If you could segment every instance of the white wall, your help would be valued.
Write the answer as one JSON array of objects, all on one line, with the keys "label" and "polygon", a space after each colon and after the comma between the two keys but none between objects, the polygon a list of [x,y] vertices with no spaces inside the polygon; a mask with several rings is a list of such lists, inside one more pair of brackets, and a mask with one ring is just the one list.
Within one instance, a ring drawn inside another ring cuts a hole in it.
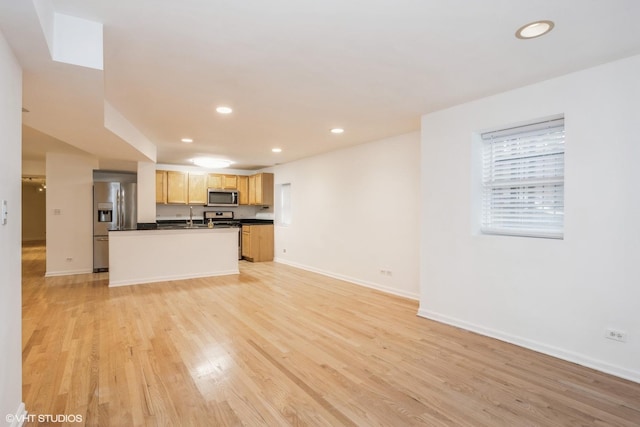
[{"label": "white wall", "polygon": [[[417,299],[419,294],[418,269],[419,234],[419,158],[420,146],[418,133],[410,133],[341,150],[274,167],[276,189],[279,184],[291,183],[293,221],[289,227],[276,226],[275,235],[276,261],[318,272],[389,292]],[[391,275],[381,274],[380,270],[391,271]]]},{"label": "white wall", "polygon": [[35,160],[28,160],[22,159],[22,172],[23,176],[45,176],[46,174],[45,165],[45,161]]},{"label": "white wall", "polygon": [[0,399],[0,423],[11,425],[4,416],[15,414],[21,415],[23,410],[22,399],[22,379],[21,292],[21,117],[22,95],[22,71],[16,59],[13,55],[2,33],[0,33],[0,105],[0,149],[2,153],[0,157],[0,202],[5,199],[8,203],[8,220],[6,225],[0,224]]},{"label": "white wall", "polygon": [[[640,55],[423,116],[422,121],[422,233],[420,314],[567,359],[640,382],[640,271],[637,266],[640,255],[640,149],[637,136],[640,119]],[[478,235],[474,234],[472,164],[473,133],[560,113],[565,113],[566,146],[565,163],[565,239],[557,240]],[[605,329],[610,327],[628,332],[628,342],[622,343],[604,339]]]},{"label": "white wall", "polygon": [[93,170],[98,168],[98,161],[95,157],[81,155],[49,152],[46,156],[47,204],[46,222],[47,232],[46,259],[46,275],[50,276],[86,273],[93,272]]},{"label": "white wall", "polygon": [[155,197],[156,179],[156,167],[155,163],[149,162],[138,162],[137,171],[137,223],[152,223],[156,221],[156,201]]}]

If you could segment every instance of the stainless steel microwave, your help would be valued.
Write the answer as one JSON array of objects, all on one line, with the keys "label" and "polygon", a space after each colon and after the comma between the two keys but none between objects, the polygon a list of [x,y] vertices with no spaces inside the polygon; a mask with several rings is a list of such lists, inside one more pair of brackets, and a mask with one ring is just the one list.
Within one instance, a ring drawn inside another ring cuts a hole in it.
[{"label": "stainless steel microwave", "polygon": [[207,206],[238,206],[238,190],[225,190],[209,188],[207,191]]}]

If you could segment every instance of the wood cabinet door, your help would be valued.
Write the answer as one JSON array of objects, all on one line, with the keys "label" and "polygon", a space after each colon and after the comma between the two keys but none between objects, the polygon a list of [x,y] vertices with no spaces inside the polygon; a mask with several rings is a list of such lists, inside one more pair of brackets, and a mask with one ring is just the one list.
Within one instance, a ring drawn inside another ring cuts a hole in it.
[{"label": "wood cabinet door", "polygon": [[252,175],[248,177],[248,204],[251,205],[255,205],[256,203],[256,175]]},{"label": "wood cabinet door", "polygon": [[274,197],[274,175],[271,173],[259,173],[249,177],[249,205],[257,205],[268,206],[273,205]]},{"label": "wood cabinet door", "polygon": [[222,181],[223,189],[236,190],[238,187],[238,176],[236,175],[223,175],[222,177]]},{"label": "wood cabinet door", "polygon": [[189,173],[188,196],[188,204],[199,204],[204,205],[207,201],[207,183],[208,177],[206,174],[198,173]]},{"label": "wood cabinet door", "polygon": [[249,205],[249,177],[241,175],[237,177],[238,183],[237,189],[239,194],[239,205]]},{"label": "wood cabinet door", "polygon": [[212,173],[208,175],[207,186],[209,188],[219,189],[236,190],[238,187],[238,175],[216,174]]},{"label": "wood cabinet door", "polygon": [[252,252],[251,237],[251,233],[250,226],[242,226],[242,256],[249,259],[253,258]]},{"label": "wood cabinet door", "polygon": [[262,174],[257,174],[256,176],[255,174],[254,187],[254,196],[255,196],[253,204],[257,205],[261,205],[263,200],[262,183],[263,182],[262,178]]},{"label": "wood cabinet door", "polygon": [[259,238],[259,246],[260,250],[259,257],[259,261],[273,261],[274,255],[274,225],[261,225],[257,227],[260,229]]},{"label": "wood cabinet door", "polygon": [[156,170],[156,204],[167,204],[167,171]]},{"label": "wood cabinet door", "polygon": [[188,173],[176,171],[167,171],[167,203],[174,204],[187,204],[188,200]]},{"label": "wood cabinet door", "polygon": [[254,262],[273,261],[274,255],[274,229],[273,225],[268,224],[264,225],[260,225],[242,226],[242,256],[250,261]]},{"label": "wood cabinet door", "polygon": [[261,193],[260,204],[266,206],[272,206],[274,202],[274,173],[261,173],[261,181],[260,185],[261,189]]},{"label": "wood cabinet door", "polygon": [[223,187],[223,175],[210,173],[209,175],[208,173],[207,186],[209,188],[218,189],[222,189]]}]

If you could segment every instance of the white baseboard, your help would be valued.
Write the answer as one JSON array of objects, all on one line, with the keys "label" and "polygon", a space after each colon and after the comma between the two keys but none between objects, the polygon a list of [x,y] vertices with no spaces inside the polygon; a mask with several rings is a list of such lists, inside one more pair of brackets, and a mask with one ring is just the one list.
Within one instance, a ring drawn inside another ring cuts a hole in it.
[{"label": "white baseboard", "polygon": [[[11,423],[8,425],[11,427],[19,427],[23,426],[24,422],[26,419],[28,414],[26,410],[26,408],[24,402],[21,402],[16,412],[11,418]],[[7,416],[7,421],[9,418],[9,416]]]},{"label": "white baseboard", "polygon": [[376,283],[365,281],[355,278],[323,270],[313,267],[278,258],[274,258],[274,262],[283,264],[329,277],[345,281],[361,286],[373,289],[390,294],[414,300],[419,300],[419,294],[416,294],[380,285]]},{"label": "white baseboard", "polygon": [[417,314],[422,317],[470,331],[516,345],[541,353],[587,367],[631,381],[640,383],[640,371],[636,371],[616,366],[600,360],[594,359],[584,355],[542,343],[481,326],[427,310],[419,309]]},{"label": "white baseboard", "polygon": [[57,271],[48,271],[45,273],[45,277],[49,277],[66,276],[71,275],[86,274],[93,273],[93,269],[83,269],[79,270],[75,270]]}]

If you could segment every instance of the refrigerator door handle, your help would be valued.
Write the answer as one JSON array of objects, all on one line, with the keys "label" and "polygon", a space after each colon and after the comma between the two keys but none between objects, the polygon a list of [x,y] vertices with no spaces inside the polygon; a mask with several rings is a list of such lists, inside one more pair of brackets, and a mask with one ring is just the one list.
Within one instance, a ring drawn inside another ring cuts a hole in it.
[{"label": "refrigerator door handle", "polygon": [[123,228],[123,223],[124,211],[122,189],[120,189],[117,194],[118,204],[118,213],[117,226],[117,230],[122,230]]}]

